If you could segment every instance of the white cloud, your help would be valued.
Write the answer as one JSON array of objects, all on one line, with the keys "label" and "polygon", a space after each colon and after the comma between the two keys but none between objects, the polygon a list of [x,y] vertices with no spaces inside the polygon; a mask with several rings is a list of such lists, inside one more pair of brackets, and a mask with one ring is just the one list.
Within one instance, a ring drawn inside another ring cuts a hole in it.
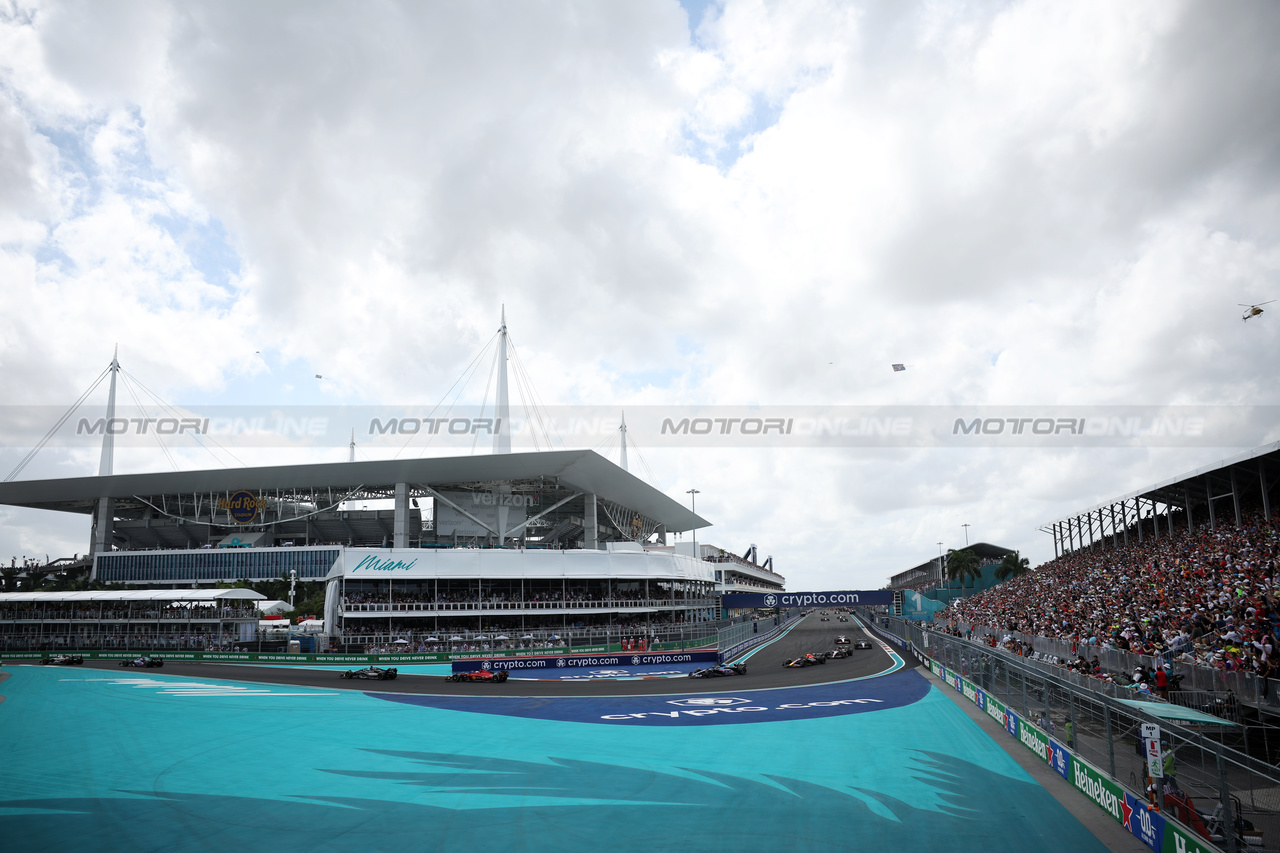
[{"label": "white cloud", "polygon": [[[1235,305],[1277,295],[1277,152],[1278,10],[1266,1],[1211,8],[1185,3],[848,4],[731,2],[710,9],[693,37],[676,3],[504,5],[151,3],[21,3],[0,17],[0,388],[9,402],[69,403],[101,369],[118,340],[128,369],[171,399],[229,402],[435,402],[493,333],[500,303],[543,399],[549,403],[976,404],[1275,403],[1280,339],[1271,313],[1242,327]],[[1043,559],[1049,546],[1037,523],[1227,454],[1222,448],[1139,451],[654,452],[658,484],[678,496],[690,481],[705,491],[712,539],[739,552],[755,540],[800,587],[845,576],[869,586],[962,540],[961,522]],[[0,536],[0,552],[30,548],[30,538]]]}]

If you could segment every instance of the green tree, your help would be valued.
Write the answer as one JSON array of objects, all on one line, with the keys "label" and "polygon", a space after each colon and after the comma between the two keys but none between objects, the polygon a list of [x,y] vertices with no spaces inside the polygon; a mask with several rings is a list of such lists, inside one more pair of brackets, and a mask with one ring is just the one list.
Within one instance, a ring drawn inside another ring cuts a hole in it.
[{"label": "green tree", "polygon": [[1005,555],[995,573],[995,577],[999,580],[1004,580],[1022,575],[1030,570],[1029,560],[1021,556],[1019,552],[1015,551]]},{"label": "green tree", "polygon": [[976,554],[968,549],[961,550],[949,549],[947,553],[946,569],[948,580],[959,580],[963,591],[965,578],[970,577],[975,579],[980,576],[981,571]]}]

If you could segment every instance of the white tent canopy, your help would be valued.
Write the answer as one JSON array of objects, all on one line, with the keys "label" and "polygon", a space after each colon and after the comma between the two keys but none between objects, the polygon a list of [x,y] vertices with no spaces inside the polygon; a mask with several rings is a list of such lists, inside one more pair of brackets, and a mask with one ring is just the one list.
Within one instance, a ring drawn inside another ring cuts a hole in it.
[{"label": "white tent canopy", "polygon": [[264,615],[281,615],[294,609],[288,602],[281,600],[265,600],[257,602],[257,606],[260,612]]},{"label": "white tent canopy", "polygon": [[61,592],[56,591],[0,593],[0,602],[24,603],[29,602],[71,602],[104,601],[129,602],[136,601],[205,602],[228,600],[266,600],[265,596],[252,590],[238,589],[183,589],[161,590],[104,590]]}]

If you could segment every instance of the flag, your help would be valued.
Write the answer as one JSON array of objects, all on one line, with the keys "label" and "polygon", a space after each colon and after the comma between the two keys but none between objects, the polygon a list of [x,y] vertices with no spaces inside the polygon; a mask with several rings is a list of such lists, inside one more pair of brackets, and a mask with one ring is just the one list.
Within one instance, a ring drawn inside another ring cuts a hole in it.
[{"label": "flag", "polygon": [[892,366],[894,372],[899,372],[907,370],[905,364],[900,364],[894,363]]}]

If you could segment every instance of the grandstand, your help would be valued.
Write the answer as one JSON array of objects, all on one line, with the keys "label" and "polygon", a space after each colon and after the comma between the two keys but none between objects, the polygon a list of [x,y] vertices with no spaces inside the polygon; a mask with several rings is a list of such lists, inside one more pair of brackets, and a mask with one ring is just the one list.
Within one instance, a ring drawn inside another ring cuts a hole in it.
[{"label": "grandstand", "polygon": [[[590,449],[511,453],[509,434],[499,428],[491,455],[369,461],[115,475],[111,432],[104,429],[101,467],[98,476],[0,482],[0,505],[84,515],[91,529],[87,567],[89,583],[172,590],[282,579],[325,583],[325,631],[334,646],[445,642],[484,643],[495,637],[540,641],[595,632],[685,636],[691,627],[719,618],[717,595],[723,591],[782,590],[786,579],[772,570],[772,558],[758,566],[754,544],[743,558],[709,544],[669,543],[670,535],[710,526],[704,518],[627,471],[624,443],[620,467]],[[498,422],[507,423],[505,321],[499,332]],[[117,360],[112,360],[107,423],[113,422]]]},{"label": "grandstand", "polygon": [[[179,588],[292,577],[327,583],[326,620],[334,637],[353,635],[368,643],[387,642],[394,636],[482,635],[496,630],[559,633],[577,626],[626,625],[636,630],[706,621],[716,616],[717,572],[732,566],[732,584],[751,582],[780,587],[783,578],[748,561],[711,563],[705,558],[722,559],[720,549],[700,544],[703,559],[695,559],[691,543],[666,544],[669,532],[708,526],[705,520],[592,451],[549,451],[540,453],[104,476],[0,484],[0,504],[94,516],[91,581],[151,588]],[[393,503],[388,510],[348,510],[348,503],[378,498]]]},{"label": "grandstand", "polygon": [[1041,528],[1053,535],[1058,556],[1033,571],[976,596],[955,602],[939,616],[950,629],[967,631],[1019,653],[1046,658],[1110,682],[1132,683],[1132,673],[1160,664],[1181,678],[1184,697],[1171,690],[1171,698],[1207,707],[1234,707],[1240,702],[1266,717],[1280,713],[1280,655],[1280,533],[1271,514],[1280,464],[1280,446],[1273,444],[1134,492],[1058,520]]},{"label": "grandstand", "polygon": [[259,615],[255,602],[264,599],[262,595],[247,589],[123,590],[0,593],[0,652],[13,652],[79,650],[172,650],[229,648],[255,639]]}]

